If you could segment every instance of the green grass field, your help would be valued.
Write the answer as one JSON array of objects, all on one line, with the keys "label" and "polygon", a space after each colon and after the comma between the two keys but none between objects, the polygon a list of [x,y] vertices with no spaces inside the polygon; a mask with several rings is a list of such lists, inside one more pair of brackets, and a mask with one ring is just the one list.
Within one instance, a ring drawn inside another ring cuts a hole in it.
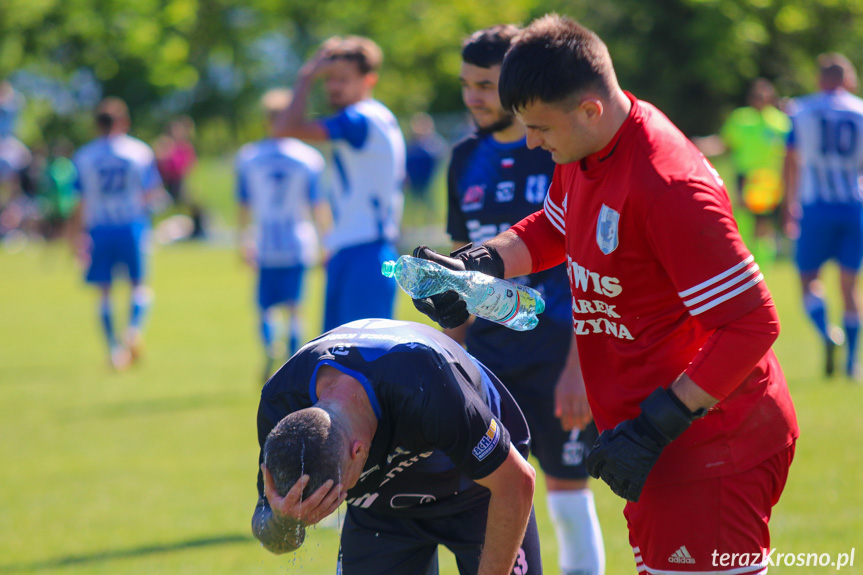
[{"label": "green grass field", "polygon": [[[252,300],[253,277],[232,248],[186,242],[157,249],[151,276],[157,298],[148,325],[146,359],[132,370],[117,374],[109,370],[96,318],[96,295],[83,284],[65,246],[31,246],[18,254],[0,253],[0,501],[0,573],[119,574],[191,574],[334,573],[338,533],[333,529],[315,528],[298,554],[276,557],[264,551],[250,535],[249,522],[256,498],[257,449],[255,422],[261,363]],[[863,435],[863,387],[840,379],[825,381],[820,376],[821,350],[799,307],[797,281],[789,264],[770,265],[765,273],[781,314],[784,330],[776,346],[794,396],[803,433],[784,497],[773,512],[773,544],[781,552],[838,554],[863,545],[863,450],[858,442]],[[621,513],[622,503],[603,484],[594,483],[599,515],[604,531],[609,575],[635,573]],[[556,573],[556,547],[540,488],[536,497],[546,573]],[[307,335],[312,338],[320,328],[322,279],[317,270],[308,284]],[[828,573],[832,567],[779,567],[772,573]],[[399,318],[421,320],[403,295],[397,308]],[[863,572],[862,548],[846,573]],[[123,323],[127,315],[124,292],[116,311]],[[442,573],[457,573],[444,553]],[[827,285],[835,286],[835,270],[828,270]]]}]

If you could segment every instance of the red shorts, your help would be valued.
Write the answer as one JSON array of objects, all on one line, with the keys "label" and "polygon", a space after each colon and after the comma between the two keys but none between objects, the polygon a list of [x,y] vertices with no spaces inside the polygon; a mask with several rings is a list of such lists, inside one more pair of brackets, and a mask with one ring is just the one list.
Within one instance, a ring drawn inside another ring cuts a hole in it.
[{"label": "red shorts", "polygon": [[624,510],[638,571],[656,575],[689,573],[751,575],[767,573],[767,566],[762,566],[764,550],[769,555],[770,543],[768,523],[773,505],[778,501],[785,485],[795,448],[793,444],[753,468],[741,473],[703,480],[662,485],[644,489],[638,503],[627,503]]}]

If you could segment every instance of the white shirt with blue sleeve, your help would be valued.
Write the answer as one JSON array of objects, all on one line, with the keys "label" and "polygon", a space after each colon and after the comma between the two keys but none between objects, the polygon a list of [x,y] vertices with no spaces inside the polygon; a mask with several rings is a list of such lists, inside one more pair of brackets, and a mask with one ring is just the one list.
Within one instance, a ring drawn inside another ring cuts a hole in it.
[{"label": "white shirt with blue sleeve", "polygon": [[402,187],[405,179],[405,142],[397,121],[392,112],[377,100],[367,99],[347,107],[338,114],[323,121],[332,142],[332,161],[329,167],[329,198],[335,224],[326,241],[327,248],[332,251],[375,241],[395,242],[399,236],[403,205]]}]

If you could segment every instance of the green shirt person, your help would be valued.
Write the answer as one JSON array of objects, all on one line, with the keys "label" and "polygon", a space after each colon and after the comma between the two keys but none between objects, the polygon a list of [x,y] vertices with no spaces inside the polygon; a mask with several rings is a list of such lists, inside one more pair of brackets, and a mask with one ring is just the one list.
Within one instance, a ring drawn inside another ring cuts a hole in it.
[{"label": "green shirt person", "polygon": [[775,92],[771,83],[767,79],[759,78],[753,83],[748,100],[749,105],[733,111],[720,130],[720,137],[729,152],[738,177],[738,191],[744,204],[752,214],[769,216],[775,212],[782,198],[781,174],[785,150],[785,140],[792,126],[788,116],[774,106]]}]

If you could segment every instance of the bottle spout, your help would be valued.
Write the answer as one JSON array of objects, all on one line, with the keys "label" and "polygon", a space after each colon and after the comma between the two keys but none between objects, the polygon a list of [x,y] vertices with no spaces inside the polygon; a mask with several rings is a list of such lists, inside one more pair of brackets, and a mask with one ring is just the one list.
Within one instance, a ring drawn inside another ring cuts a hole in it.
[{"label": "bottle spout", "polygon": [[386,261],[382,264],[381,273],[386,277],[393,277],[395,273],[396,262],[391,260]]}]

